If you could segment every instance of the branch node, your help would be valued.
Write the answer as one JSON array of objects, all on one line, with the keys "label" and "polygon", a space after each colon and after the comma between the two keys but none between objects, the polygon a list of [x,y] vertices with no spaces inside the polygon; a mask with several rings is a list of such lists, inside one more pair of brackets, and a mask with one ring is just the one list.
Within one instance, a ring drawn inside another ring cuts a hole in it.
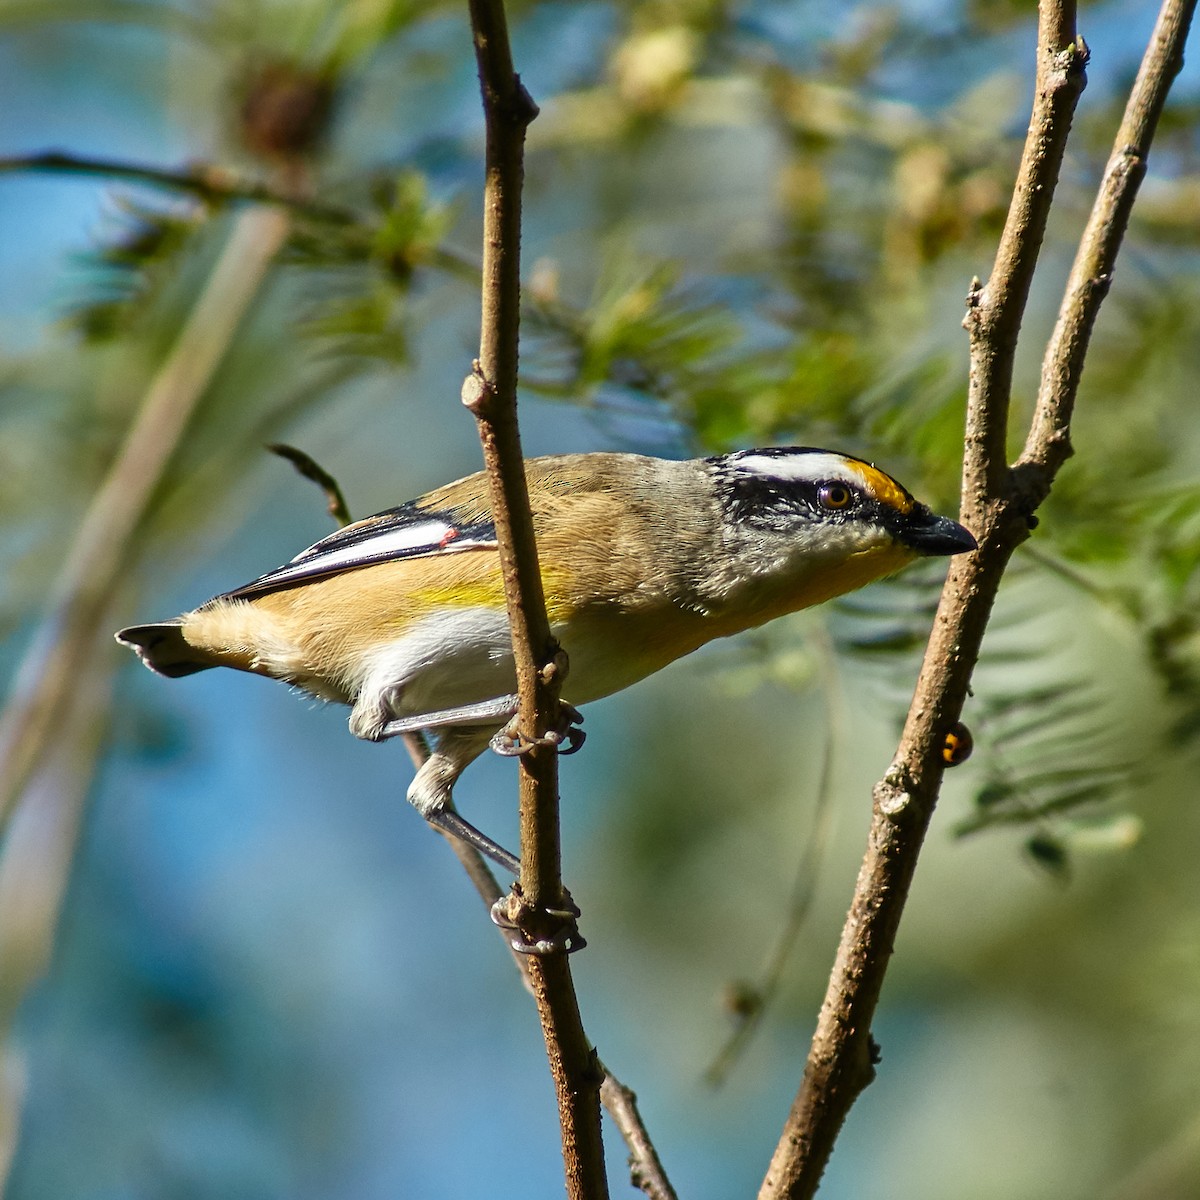
[{"label": "branch node", "polygon": [[543,684],[548,686],[557,680],[560,686],[567,677],[569,666],[568,654],[555,642],[550,660],[541,667],[540,674]]},{"label": "branch node", "polygon": [[1053,60],[1054,68],[1068,77],[1075,75],[1082,76],[1090,60],[1090,51],[1083,37],[1079,34],[1073,42],[1055,54]]},{"label": "branch node", "polygon": [[966,311],[961,324],[973,337],[982,320],[982,311],[985,301],[985,286],[978,276],[973,276],[965,300]]},{"label": "branch node", "polygon": [[514,89],[508,109],[508,116],[514,123],[523,126],[528,126],[540,113],[539,107],[523,84],[519,74],[514,74]]},{"label": "branch node", "polygon": [[471,373],[464,380],[461,391],[461,402],[476,418],[480,418],[490,406],[495,397],[495,388],[484,376],[479,360],[474,360]]},{"label": "branch node", "polygon": [[890,819],[894,820],[904,815],[911,805],[914,798],[911,792],[895,785],[886,783],[876,786],[874,798],[879,811]]}]

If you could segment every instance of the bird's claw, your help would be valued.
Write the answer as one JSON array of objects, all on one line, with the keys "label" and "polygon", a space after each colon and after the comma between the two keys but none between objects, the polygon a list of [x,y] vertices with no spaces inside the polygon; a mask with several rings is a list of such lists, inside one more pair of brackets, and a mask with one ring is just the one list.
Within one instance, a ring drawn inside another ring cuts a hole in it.
[{"label": "bird's claw", "polygon": [[[514,885],[512,892],[500,898],[492,906],[490,912],[492,922],[505,931],[510,947],[517,953],[538,956],[545,956],[556,953],[573,953],[584,948],[588,944],[578,929],[577,920],[581,913],[564,889],[565,907],[534,910],[519,893],[519,885]],[[539,935],[533,935],[528,930],[529,918],[536,913],[556,923],[556,928]]]},{"label": "bird's claw", "polygon": [[563,754],[572,754],[583,746],[587,733],[578,727],[585,718],[573,705],[560,701],[560,714],[558,726],[539,737],[531,737],[520,730],[516,716],[491,738],[490,747],[497,754],[508,757],[516,757],[527,753],[538,746],[554,746]]}]

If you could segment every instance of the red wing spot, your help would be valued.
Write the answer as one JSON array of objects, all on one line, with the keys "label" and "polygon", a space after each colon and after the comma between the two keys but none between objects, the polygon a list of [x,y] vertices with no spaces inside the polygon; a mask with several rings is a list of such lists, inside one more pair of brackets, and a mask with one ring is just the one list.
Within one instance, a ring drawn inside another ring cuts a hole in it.
[{"label": "red wing spot", "polygon": [[449,527],[439,542],[439,548],[445,548],[448,544],[459,536],[460,531],[453,527]]}]

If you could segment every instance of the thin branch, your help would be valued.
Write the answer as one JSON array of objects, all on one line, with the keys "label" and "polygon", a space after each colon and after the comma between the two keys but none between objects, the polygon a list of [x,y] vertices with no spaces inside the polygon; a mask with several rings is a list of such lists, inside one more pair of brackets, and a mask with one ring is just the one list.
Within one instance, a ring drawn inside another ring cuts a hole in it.
[{"label": "thin branch", "polygon": [[1074,1],[1040,3],[1035,98],[1024,151],[992,273],[986,285],[973,282],[964,323],[969,335],[971,351],[964,462],[963,515],[972,530],[981,525],[987,506],[1002,493],[1007,460],[1008,410],[1017,340],[1077,101],[1085,85],[1088,54],[1085,43],[1076,34]]},{"label": "thin branch", "polygon": [[835,671],[834,650],[827,635],[818,642],[823,685],[820,690],[825,712],[825,724],[812,823],[804,839],[784,923],[757,981],[749,986],[746,993],[750,1001],[735,1027],[704,1073],[705,1082],[714,1087],[722,1086],[759,1027],[768,1009],[777,997],[789,961],[810,914],[816,896],[821,864],[828,850],[836,808],[832,789],[837,730],[843,727],[844,720],[841,690]]},{"label": "thin branch", "polygon": [[210,203],[238,202],[273,205],[316,220],[341,225],[352,225],[362,222],[361,215],[349,209],[312,200],[266,184],[239,178],[226,168],[202,164],[174,170],[123,161],[52,151],[44,151],[26,155],[0,157],[0,174],[18,172],[48,172],[114,178],[175,191],[184,191]]},{"label": "thin branch", "polygon": [[[54,151],[44,151],[21,156],[0,156],[0,174],[22,172],[47,172],[112,178],[172,191],[187,192],[211,204],[246,203],[275,205],[303,218],[341,227],[370,227],[372,217],[350,208],[313,200],[298,192],[239,177],[225,167],[199,163],[178,170]],[[456,277],[478,284],[480,268],[477,260],[455,249],[440,246],[429,249],[427,260],[429,264]]]},{"label": "thin branch", "polygon": [[[761,1200],[813,1196],[847,1112],[873,1078],[877,1049],[869,1035],[895,936],[944,771],[940,752],[947,730],[960,714],[999,583],[1013,551],[1028,535],[1033,508],[1047,492],[1066,455],[1066,438],[1085,348],[1128,217],[1140,172],[1127,166],[1144,162],[1156,119],[1178,65],[1196,0],[1166,0],[1130,102],[1136,127],[1126,117],[1080,253],[1081,269],[1072,275],[1044,371],[1041,397],[1025,458],[1010,470],[1003,465],[1012,352],[1061,157],[1086,55],[1074,32],[1074,4],[1042,0],[1039,36],[1037,92],[1016,195],[991,281],[972,290],[967,325],[972,337],[971,395],[964,463],[963,515],[980,542],[979,552],[952,564],[896,758],[873,792],[874,808],[867,850],[800,1088],[760,1192]],[[1034,489],[1028,479],[1033,468],[1042,473]],[[1100,255],[1088,248],[1094,240],[1106,248]]]},{"label": "thin branch", "polygon": [[1164,2],[1130,95],[1106,170],[1069,277],[1060,313],[1045,355],[1035,416],[1018,466],[1029,501],[1039,505],[1046,495],[1055,474],[1070,455],[1070,422],[1095,319],[1112,282],[1115,262],[1146,167],[1150,146],[1173,80],[1182,68],[1185,39],[1196,8],[1196,0]]},{"label": "thin branch", "polygon": [[[540,743],[545,733],[559,724],[559,692],[566,663],[551,634],[545,606],[519,434],[516,403],[520,290],[521,195],[525,130],[538,111],[514,72],[502,0],[470,0],[470,15],[482,93],[486,130],[481,347],[475,370],[464,385],[463,398],[477,420],[488,475],[516,665],[520,726],[533,748],[520,758],[521,879],[511,912],[527,936],[544,937],[554,934],[550,912],[568,905],[561,878],[556,746]],[[601,1136],[599,1092],[603,1076],[582,1024],[565,949],[531,958],[529,970],[558,1099],[567,1191],[571,1200],[608,1196]]]},{"label": "thin branch", "polygon": [[[629,1154],[631,1182],[653,1200],[676,1200],[676,1194],[669,1181],[637,1106],[635,1093],[627,1087],[603,1064],[597,1061],[597,1066],[603,1074],[599,1097],[625,1141]],[[445,834],[448,844],[460,862],[489,912],[503,894],[488,863],[478,851],[459,838]],[[414,765],[419,770],[429,756],[430,750],[424,735],[418,732],[402,735]],[[532,957],[513,952],[508,933],[502,929],[497,929],[528,990],[534,992],[530,971]]]},{"label": "thin branch", "polygon": [[350,524],[352,519],[341,488],[336,479],[307,453],[285,443],[270,443],[265,447],[271,452],[289,461],[300,475],[317,484],[322,490],[326,498],[328,512],[340,528]]},{"label": "thin branch", "polygon": [[600,1062],[599,1067],[604,1073],[604,1080],[601,1086],[601,1099],[621,1133],[630,1152],[630,1164],[631,1182],[653,1200],[677,1200],[675,1192],[667,1177],[638,1110],[636,1094],[617,1080]]},{"label": "thin branch", "polygon": [[16,682],[0,721],[0,830],[29,778],[63,731],[61,723],[77,665],[91,649],[101,618],[129,560],[135,533],[146,514],[187,425],[229,347],[246,312],[268,274],[269,267],[286,240],[290,226],[288,215],[275,207],[255,207],[240,213],[207,283],[166,359],[150,386],[124,444],[84,518],[55,585],[50,607],[16,673]]}]

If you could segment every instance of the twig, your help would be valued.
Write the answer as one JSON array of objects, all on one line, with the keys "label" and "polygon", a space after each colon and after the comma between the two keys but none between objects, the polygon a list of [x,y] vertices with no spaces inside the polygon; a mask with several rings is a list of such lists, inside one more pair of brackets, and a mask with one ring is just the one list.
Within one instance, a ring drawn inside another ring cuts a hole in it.
[{"label": "twig", "polygon": [[313,219],[340,225],[352,225],[361,222],[362,217],[353,210],[309,199],[264,183],[242,180],[225,168],[201,164],[174,170],[123,161],[52,151],[43,151],[26,155],[0,157],[0,173],[25,172],[49,172],[121,179],[169,190],[187,192],[211,203],[243,202],[274,205]]},{"label": "twig", "polygon": [[266,449],[292,463],[298,473],[317,484],[325,494],[329,513],[341,528],[351,523],[351,516],[342,491],[336,479],[309,455],[299,449],[283,443],[268,443]]},{"label": "twig", "polygon": [[621,1133],[630,1152],[630,1164],[631,1182],[653,1200],[676,1200],[676,1194],[665,1173],[654,1146],[649,1137],[637,1106],[636,1094],[617,1080],[601,1062],[597,1064],[604,1073],[604,1080],[601,1086],[601,1099]]},{"label": "twig", "polygon": [[[626,1143],[629,1153],[631,1182],[654,1200],[676,1200],[676,1195],[669,1181],[637,1107],[635,1093],[624,1085],[605,1065],[597,1061],[597,1066],[603,1075],[600,1091],[600,1098]],[[503,894],[489,865],[479,852],[459,838],[445,834],[447,842],[460,862],[489,912]],[[402,735],[415,768],[419,769],[429,757],[430,750],[424,735],[419,732]],[[507,932],[498,928],[499,934],[510,952],[527,989],[534,993],[530,970],[532,957],[513,952]]]},{"label": "twig", "polygon": [[123,446],[85,516],[56,583],[48,614],[39,626],[17,672],[14,688],[0,721],[0,830],[28,779],[58,735],[77,663],[86,655],[132,551],[133,535],[145,515],[190,419],[227,350],[246,311],[264,281],[270,265],[287,238],[290,222],[287,214],[274,207],[255,207],[240,213],[210,277],[178,337],[172,351],[151,384]]},{"label": "twig", "polygon": [[1111,285],[1115,262],[1146,167],[1150,146],[1171,85],[1182,66],[1185,40],[1195,11],[1196,0],[1165,0],[1127,103],[1120,128],[1070,274],[1057,322],[1045,355],[1036,409],[1023,454],[1017,464],[1026,501],[1039,505],[1049,491],[1054,475],[1070,455],[1070,422],[1087,351],[1098,311]]},{"label": "twig", "polygon": [[974,280],[968,299],[964,326],[969,334],[971,354],[965,442],[962,508],[964,518],[973,530],[982,524],[989,505],[1002,495],[1006,481],[1008,410],[1017,340],[1077,101],[1086,83],[1087,48],[1076,33],[1074,0],[1043,0],[1040,5],[1034,107],[1023,154],[993,270],[985,286]]},{"label": "twig", "polygon": [[876,786],[868,846],[800,1088],[760,1193],[760,1200],[813,1196],[849,1107],[872,1079],[877,1051],[869,1032],[897,929],[942,778],[941,742],[960,712],[998,586],[1013,549],[1028,536],[1031,516],[1069,452],[1068,429],[1086,345],[1127,222],[1142,163],[1178,62],[1196,0],[1166,0],[1133,93],[1127,114],[1062,306],[1059,326],[1046,359],[1041,393],[1026,452],[1012,469],[1004,467],[1011,355],[1075,100],[1081,88],[1085,54],[1074,32],[1074,4],[1044,0],[1040,9],[1037,92],[1018,185],[993,276],[986,288],[972,287],[967,321],[972,346],[971,387],[964,466],[963,515],[980,542],[979,552],[952,565],[898,751],[887,774]]},{"label": "twig", "polygon": [[[0,173],[47,172],[114,178],[168,190],[187,192],[211,204],[246,203],[275,205],[307,219],[347,228],[370,226],[372,217],[350,208],[313,200],[294,189],[278,188],[266,183],[241,179],[225,167],[199,163],[183,169],[175,170],[122,161],[49,151],[19,156],[0,156]],[[457,277],[477,284],[479,276],[479,262],[471,257],[449,247],[437,246],[427,252],[427,263]]]},{"label": "twig", "polygon": [[[525,129],[538,111],[514,72],[502,0],[469,0],[486,127],[481,348],[475,370],[464,385],[463,399],[476,417],[490,483],[492,506],[513,642],[522,728],[535,744],[520,760],[521,874],[519,901],[512,913],[528,936],[552,935],[548,910],[564,908],[559,832],[556,747],[536,744],[538,739],[557,724],[559,690],[565,663],[549,630],[517,422],[516,403],[520,285],[521,194]],[[583,1028],[565,950],[534,957],[528,965],[558,1100],[567,1192],[571,1200],[608,1196],[598,1104],[602,1073]]]}]

